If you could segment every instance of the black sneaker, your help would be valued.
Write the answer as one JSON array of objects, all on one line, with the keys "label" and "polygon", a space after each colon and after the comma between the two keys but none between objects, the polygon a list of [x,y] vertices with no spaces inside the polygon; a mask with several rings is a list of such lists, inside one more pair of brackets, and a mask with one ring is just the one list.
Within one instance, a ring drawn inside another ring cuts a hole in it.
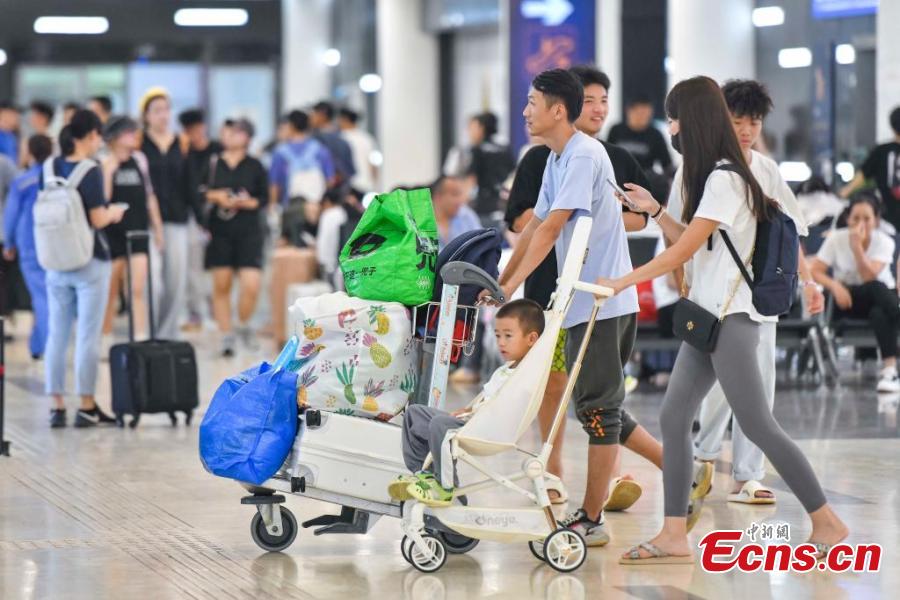
[{"label": "black sneaker", "polygon": [[599,521],[594,521],[589,518],[583,508],[579,508],[558,523],[562,526],[574,530],[581,534],[588,546],[604,546],[609,543],[610,537],[603,522],[602,511]]},{"label": "black sneaker", "polygon": [[74,425],[77,428],[84,428],[93,427],[102,424],[113,424],[116,422],[114,418],[102,412],[97,406],[90,410],[80,409],[77,411]]},{"label": "black sneaker", "polygon": [[61,428],[66,427],[66,409],[51,409],[50,428]]}]

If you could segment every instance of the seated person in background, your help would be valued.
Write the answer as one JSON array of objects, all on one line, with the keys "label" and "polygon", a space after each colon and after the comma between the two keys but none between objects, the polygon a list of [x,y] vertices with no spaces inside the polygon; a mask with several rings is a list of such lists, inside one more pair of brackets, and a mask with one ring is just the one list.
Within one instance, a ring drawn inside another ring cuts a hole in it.
[{"label": "seated person in background", "polygon": [[[883,365],[877,392],[900,393],[900,381],[896,366],[898,323],[900,323],[900,307],[891,268],[896,242],[879,229],[880,207],[876,198],[868,195],[859,195],[851,203],[847,227],[835,230],[827,238],[812,263],[813,278],[833,294],[836,305],[835,315],[869,319],[881,352]],[[829,268],[833,271],[830,277],[826,272]]]},{"label": "seated person in background", "polygon": [[[447,434],[451,431],[460,428],[484,403],[496,394],[521,360],[538,340],[544,329],[544,316],[541,308],[535,301],[520,299],[504,305],[498,310],[495,322],[495,333],[500,352],[506,363],[496,370],[481,392],[466,408],[450,413],[422,405],[409,405],[404,413],[403,434],[403,459],[408,469],[417,475],[403,476],[389,486],[389,492],[394,499],[401,500],[415,499],[429,506],[447,506],[452,501],[456,479]],[[423,464],[429,454],[433,460],[430,470],[423,469]]]}]

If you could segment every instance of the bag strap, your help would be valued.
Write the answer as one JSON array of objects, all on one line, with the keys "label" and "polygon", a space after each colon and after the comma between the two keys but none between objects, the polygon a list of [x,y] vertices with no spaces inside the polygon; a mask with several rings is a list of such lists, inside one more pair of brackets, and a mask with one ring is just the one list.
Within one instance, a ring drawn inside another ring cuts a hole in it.
[{"label": "bag strap", "polygon": [[51,180],[56,179],[56,176],[54,170],[54,163],[55,158],[51,156],[44,161],[42,168],[45,187],[48,185]]},{"label": "bag strap", "polygon": [[96,162],[90,159],[81,160],[67,179],[67,186],[71,188],[76,189],[90,170],[96,166]]},{"label": "bag strap", "polygon": [[[754,286],[752,279],[744,264],[741,260],[730,238],[726,232],[720,230],[720,233],[734,261],[738,267],[744,279],[752,290]],[[752,253],[751,255],[751,261],[752,259]]]},{"label": "bag strap", "polygon": [[213,185],[215,178],[217,167],[218,161],[220,157],[218,153],[212,153],[210,156],[210,161],[208,173],[207,186],[207,190],[213,189]]}]

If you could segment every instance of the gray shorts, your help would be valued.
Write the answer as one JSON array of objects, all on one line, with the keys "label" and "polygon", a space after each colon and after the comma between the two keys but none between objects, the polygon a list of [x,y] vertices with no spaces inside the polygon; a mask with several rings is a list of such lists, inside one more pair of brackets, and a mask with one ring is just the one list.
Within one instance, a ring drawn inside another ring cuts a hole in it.
[{"label": "gray shorts", "polygon": [[[622,408],[625,396],[624,368],[633,350],[637,328],[636,313],[613,318],[598,320],[595,324],[583,362],[582,369],[575,383],[572,400],[577,417],[588,435],[591,444],[609,445],[623,443],[638,424]],[[587,323],[568,328],[566,344],[566,363],[570,374],[586,330]]]}]

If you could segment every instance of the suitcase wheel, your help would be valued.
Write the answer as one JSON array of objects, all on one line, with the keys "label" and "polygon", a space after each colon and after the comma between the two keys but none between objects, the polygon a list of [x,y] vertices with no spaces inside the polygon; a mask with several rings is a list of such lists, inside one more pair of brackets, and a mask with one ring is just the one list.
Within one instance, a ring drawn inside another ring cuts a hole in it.
[{"label": "suitcase wheel", "polygon": [[187,425],[191,425],[192,420],[193,416],[193,412],[192,410],[190,411],[185,411],[185,424]]},{"label": "suitcase wheel", "polygon": [[177,425],[177,420],[176,416],[174,412],[170,412],[168,413],[171,423],[173,427]]}]

